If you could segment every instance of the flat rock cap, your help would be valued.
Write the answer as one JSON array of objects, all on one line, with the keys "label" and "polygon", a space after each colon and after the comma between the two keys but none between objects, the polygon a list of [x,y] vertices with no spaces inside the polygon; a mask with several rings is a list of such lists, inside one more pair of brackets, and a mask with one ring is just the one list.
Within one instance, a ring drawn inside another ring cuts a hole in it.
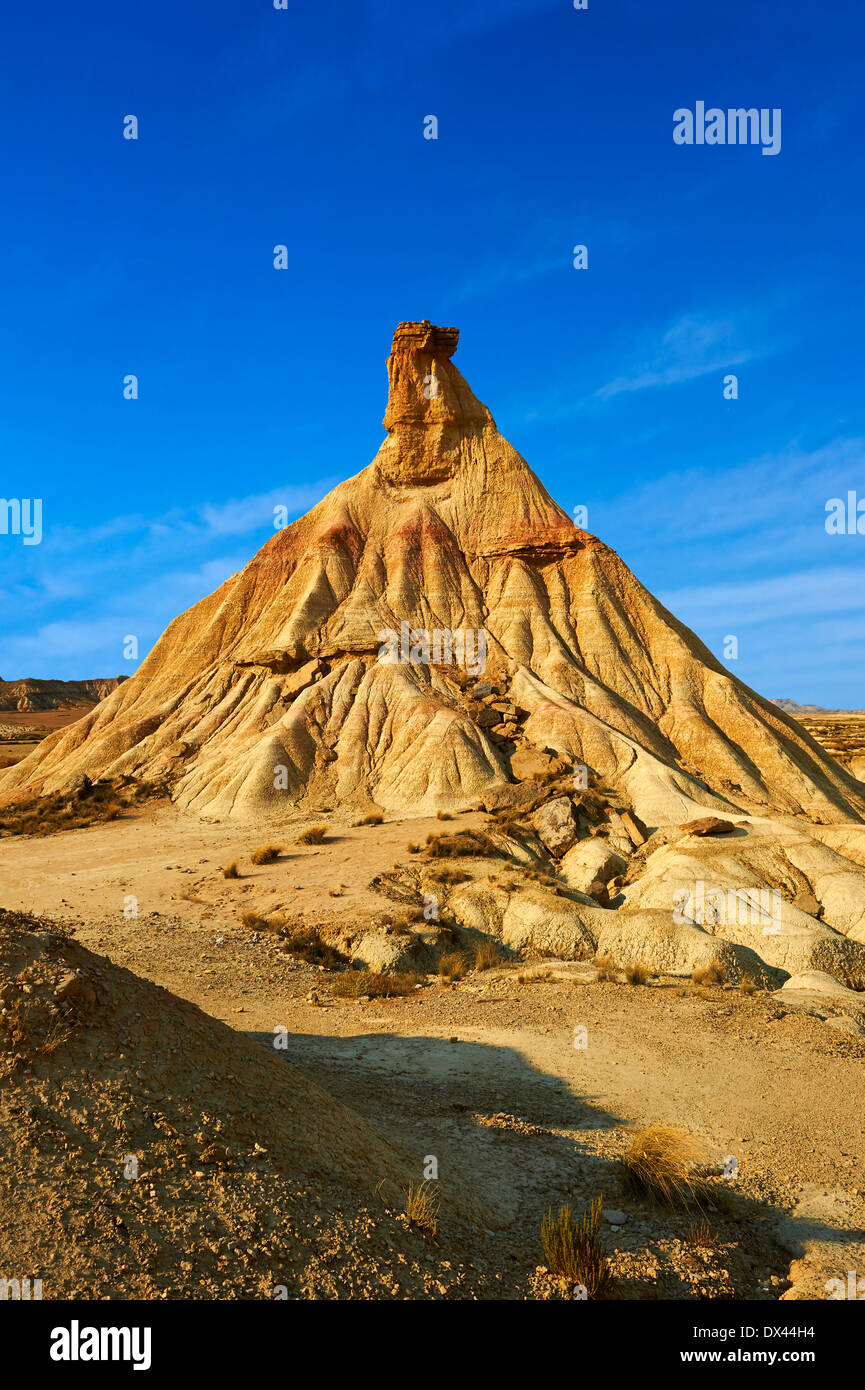
[{"label": "flat rock cap", "polygon": [[403,322],[397,325],[393,337],[391,352],[425,352],[440,358],[450,358],[457,348],[459,337],[459,330],[454,327],[441,327],[432,325],[428,320]]}]

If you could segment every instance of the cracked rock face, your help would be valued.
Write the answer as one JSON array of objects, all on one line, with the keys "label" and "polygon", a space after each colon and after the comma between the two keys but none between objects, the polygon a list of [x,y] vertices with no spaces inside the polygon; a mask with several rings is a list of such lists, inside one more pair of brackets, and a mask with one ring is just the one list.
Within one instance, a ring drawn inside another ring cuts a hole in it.
[{"label": "cracked rock face", "polygon": [[387,435],[370,465],[337,487],[306,515],[275,534],[241,572],[172,623],[137,672],[81,721],[46,738],[26,760],[0,773],[0,800],[19,789],[56,790],[81,777],[169,778],[177,802],[204,814],[254,817],[306,799],[419,814],[491,796],[542,769],[579,765],[620,792],[645,825],[680,824],[715,813],[787,814],[836,825],[865,819],[863,789],[790,716],[743,685],[641,585],[614,551],[574,525],[507,441],[453,364],[459,331],[421,321],[398,325],[388,358]]}]

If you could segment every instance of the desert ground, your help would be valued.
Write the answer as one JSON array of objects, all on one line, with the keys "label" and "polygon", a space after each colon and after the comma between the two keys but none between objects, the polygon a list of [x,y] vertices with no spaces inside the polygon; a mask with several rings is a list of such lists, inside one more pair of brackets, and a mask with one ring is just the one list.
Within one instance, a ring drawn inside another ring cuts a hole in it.
[{"label": "desert ground", "polygon": [[[250,827],[200,821],[161,801],[116,820],[47,836],[0,838],[3,907],[72,927],[80,945],[193,1004],[259,1049],[271,1069],[291,1066],[398,1145],[418,1183],[430,1154],[447,1182],[436,1235],[399,1227],[404,1195],[393,1186],[371,1195],[364,1217],[388,1252],[391,1228],[409,1245],[398,1277],[382,1264],[351,1280],[344,1271],[358,1237],[347,1221],[331,1239],[339,1253],[340,1279],[322,1272],[311,1253],[304,1264],[305,1289],[314,1296],[569,1298],[570,1290],[546,1271],[539,1233],[546,1209],[567,1202],[579,1211],[600,1195],[604,1201],[603,1241],[619,1298],[757,1297],[762,1299],[825,1297],[824,1282],[865,1264],[865,1038],[830,1028],[820,1017],[784,1007],[775,991],[693,984],[689,977],[653,975],[645,986],[601,978],[591,962],[538,958],[499,962],[452,980],[430,970],[404,997],[345,998],[332,991],[341,974],[284,952],[279,936],[242,925],[241,912],[313,925],[332,940],[387,919],[395,903],[371,886],[378,876],[413,861],[406,846],[431,834],[479,829],[490,819],[477,811],[454,817],[445,827],[434,817],[355,826],[331,816],[325,844],[296,844],[308,821],[283,822],[269,838],[282,849],[275,861],[255,867],[250,856],[263,837]],[[222,1263],[205,1245],[162,1274],[150,1264],[144,1285],[125,1264],[106,1269],[83,1251],[54,1264],[37,1243],[64,1296],[264,1296],[284,1278],[268,1244]],[[719,1199],[689,1210],[669,1211],[627,1193],[618,1165],[633,1129],[656,1124],[682,1127],[704,1145],[707,1166],[720,1174],[736,1158],[736,1179],[716,1178]],[[226,1197],[226,1175],[209,1168],[196,1179],[231,1237],[237,1208]],[[287,1050],[274,1050],[275,1030],[287,1029]],[[226,880],[221,869],[236,860],[240,877]],[[587,1029],[587,1046],[573,1046],[577,1027]],[[466,1202],[478,1203],[483,1215],[465,1218]],[[149,1211],[154,1246],[160,1219]],[[133,893],[138,916],[123,915]]]}]

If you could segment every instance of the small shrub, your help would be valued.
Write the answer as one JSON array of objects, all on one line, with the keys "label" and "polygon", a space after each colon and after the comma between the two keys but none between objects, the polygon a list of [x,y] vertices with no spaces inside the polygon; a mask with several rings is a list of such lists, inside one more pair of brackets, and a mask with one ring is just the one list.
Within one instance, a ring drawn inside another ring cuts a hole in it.
[{"label": "small shrub", "polygon": [[445,954],[440,958],[439,967],[439,974],[442,979],[458,980],[464,977],[466,969],[466,958],[462,952],[457,951]]},{"label": "small shrub", "polygon": [[406,1197],[405,1214],[411,1224],[424,1233],[434,1237],[437,1232],[437,1220],[439,1201],[439,1193],[433,1184],[426,1180],[417,1187],[410,1183]]},{"label": "small shrub", "polygon": [[543,1219],[541,1227],[541,1239],[547,1265],[552,1274],[584,1287],[589,1298],[597,1298],[609,1289],[612,1278],[603,1248],[599,1232],[603,1200],[598,1196],[578,1224],[574,1219],[569,1205],[563,1205],[555,1217],[551,1207]]},{"label": "small shrub", "polygon": [[650,975],[648,967],[641,963],[635,962],[626,966],[624,970],[625,979],[628,984],[636,986],[647,986]]},{"label": "small shrub", "polygon": [[722,986],[727,980],[726,968],[716,955],[705,967],[700,967],[694,970],[691,977],[693,983],[700,986]]},{"label": "small shrub", "polygon": [[479,942],[475,945],[472,962],[474,970],[483,971],[497,966],[501,961],[501,950],[496,942],[488,940]]},{"label": "small shrub", "polygon": [[[448,886],[455,885],[469,880],[472,875],[462,870],[443,866],[434,868],[428,871],[429,878],[438,883]],[[419,851],[420,847],[416,845],[414,852]]]},{"label": "small shrub", "polygon": [[437,812],[437,819],[440,821],[449,821],[453,819],[452,814],[444,810],[440,809]]},{"label": "small shrub", "polygon": [[382,998],[406,996],[414,992],[416,986],[420,981],[420,977],[414,974],[400,973],[386,975],[364,970],[349,970],[338,976],[331,985],[332,993],[338,997],[351,998],[359,998],[365,995]]},{"label": "small shrub", "polygon": [[240,876],[237,861],[233,861],[222,869],[222,874],[225,879],[238,879]]},{"label": "small shrub", "polygon": [[243,926],[249,930],[260,931],[264,931],[269,930],[270,925],[267,920],[258,913],[252,910],[245,910],[240,915],[240,920]]},{"label": "small shrub", "polygon": [[615,982],[618,978],[618,968],[615,962],[610,955],[600,956],[595,958],[594,962],[597,972],[596,978],[598,982],[610,981]]},{"label": "small shrub", "polygon": [[281,946],[283,951],[312,964],[322,965],[327,969],[335,969],[347,963],[347,958],[323,940],[318,930],[310,927],[300,927],[292,929],[282,941]]},{"label": "small shrub", "polygon": [[742,977],[739,983],[739,989],[744,995],[751,996],[757,991],[758,986],[752,975],[745,973]]},{"label": "small shrub", "polygon": [[414,842],[408,842],[407,849],[408,853],[413,855],[421,852],[421,846]]},{"label": "small shrub", "polygon": [[643,1198],[648,1197],[665,1207],[686,1207],[698,1197],[692,1172],[693,1166],[705,1157],[701,1145],[684,1130],[671,1126],[651,1125],[635,1133],[623,1162],[627,1184],[633,1194]]},{"label": "small shrub", "polygon": [[499,857],[499,851],[489,837],[482,831],[464,831],[440,835],[428,834],[426,845],[427,858],[463,857],[484,856]]},{"label": "small shrub", "polygon": [[383,814],[379,812],[374,812],[363,817],[354,822],[355,827],[368,826],[374,826],[381,825],[384,820]]},{"label": "small shrub", "polygon": [[705,1219],[698,1223],[694,1223],[690,1226],[687,1237],[687,1242],[699,1248],[710,1249],[719,1245],[719,1240]]},{"label": "small shrub", "polygon": [[301,833],[296,842],[302,845],[320,845],[326,842],[328,827],[326,824],[317,824],[309,827]]},{"label": "small shrub", "polygon": [[274,862],[279,856],[281,852],[281,847],[269,843],[260,846],[252,853],[251,858],[252,863],[257,866],[264,865]]}]

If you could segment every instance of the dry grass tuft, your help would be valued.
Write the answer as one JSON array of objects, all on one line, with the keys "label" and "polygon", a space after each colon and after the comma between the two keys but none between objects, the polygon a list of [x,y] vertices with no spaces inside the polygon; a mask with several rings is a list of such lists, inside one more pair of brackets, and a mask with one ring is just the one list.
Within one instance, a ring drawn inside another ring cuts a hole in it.
[{"label": "dry grass tuft", "polygon": [[383,814],[379,812],[373,812],[359,819],[354,822],[355,827],[368,826],[377,826],[382,824],[384,820]]},{"label": "dry grass tuft", "polygon": [[417,1187],[410,1183],[406,1196],[405,1214],[411,1224],[424,1233],[434,1237],[437,1233],[439,1198],[438,1190],[426,1179]]},{"label": "dry grass tuft", "polygon": [[437,819],[440,821],[449,821],[453,819],[453,817],[451,813],[441,809],[437,810]]},{"label": "dry grass tuft", "polygon": [[328,827],[326,824],[317,824],[309,827],[301,833],[296,842],[302,845],[320,845],[326,842]]},{"label": "dry grass tuft", "polygon": [[473,954],[472,963],[474,971],[483,971],[494,967],[500,964],[502,959],[502,952],[498,943],[490,939],[476,943]]},{"label": "dry grass tuft", "polygon": [[748,996],[752,995],[757,991],[758,987],[757,983],[751,975],[747,973],[742,976],[739,985],[739,990],[744,994]]},{"label": "dry grass tuft", "polygon": [[421,845],[415,842],[408,842],[407,849],[408,853],[413,855],[421,852]]},{"label": "dry grass tuft", "polygon": [[466,972],[467,962],[464,953],[459,950],[442,955],[439,962],[439,975],[442,980],[458,980],[463,978]]},{"label": "dry grass tuft", "polygon": [[[444,866],[428,870],[428,877],[438,883],[448,886],[455,885],[469,880],[472,875],[462,870]],[[419,846],[415,848],[419,850]]]},{"label": "dry grass tuft", "polygon": [[240,915],[241,924],[248,930],[261,931],[266,931],[270,929],[270,923],[258,913],[252,910],[245,910]]},{"label": "dry grass tuft", "polygon": [[428,835],[426,845],[427,858],[465,857],[484,856],[499,857],[499,851],[492,841],[483,831],[470,830],[439,835],[432,834]]},{"label": "dry grass tuft", "polygon": [[647,966],[642,963],[635,962],[628,965],[624,968],[625,979],[628,984],[636,986],[643,986],[647,985],[650,977],[650,972]]},{"label": "dry grass tuft", "polygon": [[595,957],[594,962],[597,972],[596,980],[599,982],[609,981],[614,982],[618,980],[618,966],[610,955],[601,956]]},{"label": "dry grass tuft", "polygon": [[347,964],[347,957],[325,942],[317,929],[310,927],[298,927],[290,930],[281,943],[281,948],[285,953],[290,954],[311,964],[321,965],[330,970],[336,969]]},{"label": "dry grass tuft", "polygon": [[238,879],[240,876],[237,861],[233,861],[222,869],[222,874],[225,879]]},{"label": "dry grass tuft", "polygon": [[365,996],[382,998],[407,996],[413,993],[416,987],[421,981],[421,977],[415,974],[397,973],[386,975],[364,970],[349,970],[338,976],[331,985],[332,993],[339,997],[356,999]]},{"label": "dry grass tuft", "polygon": [[717,1247],[720,1243],[719,1238],[705,1219],[690,1226],[687,1237],[687,1242],[699,1248],[710,1249]]},{"label": "dry grass tuft", "polygon": [[705,967],[700,967],[694,970],[691,977],[693,984],[700,986],[723,986],[727,979],[726,968],[716,955]]},{"label": "dry grass tuft", "polygon": [[551,1273],[585,1289],[588,1297],[594,1299],[603,1295],[611,1286],[612,1278],[599,1233],[602,1210],[602,1199],[598,1196],[578,1224],[574,1219],[569,1205],[563,1205],[557,1216],[549,1209],[541,1224],[541,1239],[546,1261]]},{"label": "dry grass tuft", "polygon": [[686,1131],[673,1126],[651,1125],[635,1133],[623,1161],[627,1185],[633,1194],[642,1198],[649,1197],[660,1205],[671,1208],[686,1207],[698,1200],[698,1188],[692,1171],[695,1165],[706,1158],[700,1143]]},{"label": "dry grass tuft", "polygon": [[258,847],[251,855],[251,860],[253,864],[258,866],[272,863],[278,858],[281,852],[281,847],[268,843]]}]

